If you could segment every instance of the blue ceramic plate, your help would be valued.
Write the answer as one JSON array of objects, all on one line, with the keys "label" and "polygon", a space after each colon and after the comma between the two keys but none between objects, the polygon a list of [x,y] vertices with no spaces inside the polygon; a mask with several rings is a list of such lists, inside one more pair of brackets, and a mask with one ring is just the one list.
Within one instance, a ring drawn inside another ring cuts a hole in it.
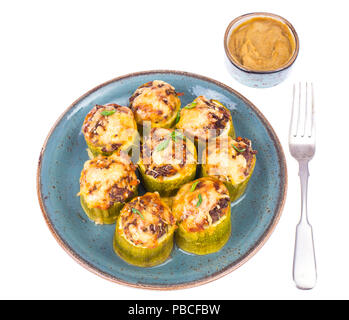
[{"label": "blue ceramic plate", "polygon": [[[223,84],[205,77],[184,72],[170,71],[150,71],[131,74],[114,79],[91,90],[71,105],[56,122],[44,144],[40,157],[37,177],[38,197],[46,221],[55,238],[66,251],[83,266],[95,273],[111,281],[136,287],[155,289],[172,289],[190,287],[206,283],[223,276],[239,267],[258,251],[268,238],[278,222],[284,203],[287,184],[286,164],[282,148],[276,135],[268,122],[257,108],[240,94]],[[128,99],[140,84],[156,79],[163,80],[173,85],[177,92],[185,92],[181,99],[184,106],[200,95],[219,100],[231,110],[237,135],[251,139],[254,149],[258,150],[256,167],[244,197],[232,206],[233,227],[230,239],[223,249],[216,253],[203,256],[190,255],[175,247],[169,260],[162,265],[150,268],[140,268],[127,264],[113,252],[112,242],[115,225],[97,226],[87,218],[82,209],[77,194],[79,190],[79,178],[84,162],[88,159],[85,142],[80,128],[86,115],[95,104],[115,103],[128,106]]]}]

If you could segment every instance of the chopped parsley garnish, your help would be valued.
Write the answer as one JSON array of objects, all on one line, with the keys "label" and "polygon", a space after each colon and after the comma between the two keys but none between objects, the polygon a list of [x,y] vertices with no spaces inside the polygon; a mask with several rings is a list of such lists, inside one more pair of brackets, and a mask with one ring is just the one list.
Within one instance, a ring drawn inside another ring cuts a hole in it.
[{"label": "chopped parsley garnish", "polygon": [[197,104],[196,102],[192,102],[192,103],[187,105],[187,106],[184,107],[184,109],[190,109],[194,108]]},{"label": "chopped parsley garnish", "polygon": [[160,143],[156,148],[156,151],[161,151],[167,148],[171,139],[175,142],[176,142],[178,138],[183,140],[184,138],[184,137],[180,132],[176,131],[172,131],[168,138],[167,138]]},{"label": "chopped parsley garnish", "polygon": [[101,114],[104,116],[109,116],[115,113],[117,111],[115,110],[105,110],[101,111]]},{"label": "chopped parsley garnish", "polygon": [[198,201],[196,205],[196,207],[199,207],[200,206],[202,202],[202,197],[200,193],[198,196]]},{"label": "chopped parsley garnish", "polygon": [[193,192],[194,191],[196,187],[199,182],[200,181],[195,181],[192,185],[190,191]]},{"label": "chopped parsley garnish", "polygon": [[180,112],[179,110],[176,117],[175,124],[177,124],[180,120]]},{"label": "chopped parsley garnish", "polygon": [[233,148],[238,152],[241,153],[245,151],[247,150],[245,148],[241,149],[237,148],[236,146],[232,144]]},{"label": "chopped parsley garnish", "polygon": [[167,139],[165,140],[164,140],[156,147],[156,151],[161,151],[167,148],[169,144],[170,140],[171,139]]},{"label": "chopped parsley garnish", "polygon": [[171,137],[174,142],[178,141],[177,140],[177,138],[179,138],[183,140],[184,138],[184,137],[180,132],[176,131],[172,131],[171,133]]},{"label": "chopped parsley garnish", "polygon": [[140,211],[135,208],[132,208],[132,212],[139,215],[142,219],[143,221],[144,219],[144,217]]}]

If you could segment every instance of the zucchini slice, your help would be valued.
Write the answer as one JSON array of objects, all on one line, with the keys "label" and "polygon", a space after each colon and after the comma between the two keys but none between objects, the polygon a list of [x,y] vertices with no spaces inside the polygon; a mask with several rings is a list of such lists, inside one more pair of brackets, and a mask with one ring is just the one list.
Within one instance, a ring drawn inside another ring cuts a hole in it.
[{"label": "zucchini slice", "polygon": [[256,161],[256,151],[252,149],[251,141],[245,138],[239,137],[235,140],[230,137],[220,137],[208,145],[207,149],[206,158],[202,165],[202,176],[214,176],[225,184],[229,191],[230,197],[232,202],[240,198],[244,193],[247,187],[249,181],[253,173]]},{"label": "zucchini slice", "polygon": [[210,140],[216,137],[229,135],[230,136],[235,137],[235,131],[230,111],[222,104],[216,100],[209,100],[203,96],[199,96],[191,103],[181,109],[179,122],[176,124],[176,128],[183,129],[185,134],[193,140],[198,141],[201,143],[205,143]]},{"label": "zucchini slice", "polygon": [[122,151],[129,152],[133,145],[137,145],[139,138],[137,127],[132,111],[127,107],[114,104],[109,104],[105,105],[96,105],[87,115],[84,121],[82,129],[85,139],[89,149],[94,156],[101,155],[111,155],[112,153]]},{"label": "zucchini slice", "polygon": [[154,80],[140,86],[129,99],[130,107],[134,113],[135,118],[140,132],[144,132],[142,130],[143,126],[159,127],[168,128],[172,127],[176,120],[180,108],[181,102],[173,86],[163,81],[158,80]]},{"label": "zucchini slice", "polygon": [[125,202],[130,200],[137,195],[137,189],[139,182],[135,173],[136,168],[131,162],[129,156],[123,153],[117,154],[116,153],[109,156],[98,156],[91,160],[85,162],[84,167],[81,173],[80,182],[80,191],[79,193],[81,204],[87,216],[97,224],[110,224],[115,223],[117,217]]},{"label": "zucchini slice", "polygon": [[216,179],[209,177],[205,177],[193,181],[182,186],[173,200],[172,211],[178,223],[178,228],[176,232],[175,239],[178,246],[185,251],[199,255],[203,255],[219,251],[226,243],[229,239],[231,232],[231,217],[229,192],[223,183]]},{"label": "zucchini slice", "polygon": [[176,222],[169,208],[161,199],[158,193],[147,193],[144,195],[136,198],[125,205],[120,214],[117,221],[113,244],[114,250],[118,255],[128,263],[134,265],[141,267],[151,267],[163,263],[169,256],[173,247],[173,242],[174,232],[176,228]]},{"label": "zucchini slice", "polygon": [[141,174],[144,185],[148,191],[154,192],[157,191],[162,196],[171,196],[184,184],[194,179],[196,172],[197,155],[195,145],[178,130],[161,128],[153,128],[149,135],[143,137],[143,143],[138,167]]}]

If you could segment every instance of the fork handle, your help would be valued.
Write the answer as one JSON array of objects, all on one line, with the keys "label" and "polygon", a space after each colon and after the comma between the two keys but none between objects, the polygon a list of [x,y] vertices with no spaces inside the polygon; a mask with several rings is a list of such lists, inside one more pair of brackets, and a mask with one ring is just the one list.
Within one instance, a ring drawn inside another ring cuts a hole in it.
[{"label": "fork handle", "polygon": [[304,290],[311,289],[315,286],[317,277],[316,270],[316,264],[314,247],[313,242],[312,227],[307,223],[301,223],[297,225],[295,245],[294,259],[293,270],[293,278],[295,283],[298,288]]},{"label": "fork handle", "polygon": [[315,286],[317,277],[315,253],[314,246],[312,228],[308,221],[307,214],[307,198],[308,178],[309,174],[307,161],[299,161],[299,173],[301,185],[301,218],[296,230],[296,234],[293,269],[293,278],[298,288],[303,289],[311,289]]}]

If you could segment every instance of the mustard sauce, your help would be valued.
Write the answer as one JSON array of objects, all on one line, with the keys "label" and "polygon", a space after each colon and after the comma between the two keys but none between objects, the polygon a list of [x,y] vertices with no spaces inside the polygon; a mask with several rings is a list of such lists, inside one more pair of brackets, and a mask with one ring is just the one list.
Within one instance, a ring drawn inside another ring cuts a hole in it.
[{"label": "mustard sauce", "polygon": [[295,50],[295,40],[290,30],[287,25],[275,19],[267,17],[256,17],[244,22],[232,31],[228,43],[228,50],[237,62],[248,69],[259,71],[267,71],[279,69],[287,64],[291,58]]}]

